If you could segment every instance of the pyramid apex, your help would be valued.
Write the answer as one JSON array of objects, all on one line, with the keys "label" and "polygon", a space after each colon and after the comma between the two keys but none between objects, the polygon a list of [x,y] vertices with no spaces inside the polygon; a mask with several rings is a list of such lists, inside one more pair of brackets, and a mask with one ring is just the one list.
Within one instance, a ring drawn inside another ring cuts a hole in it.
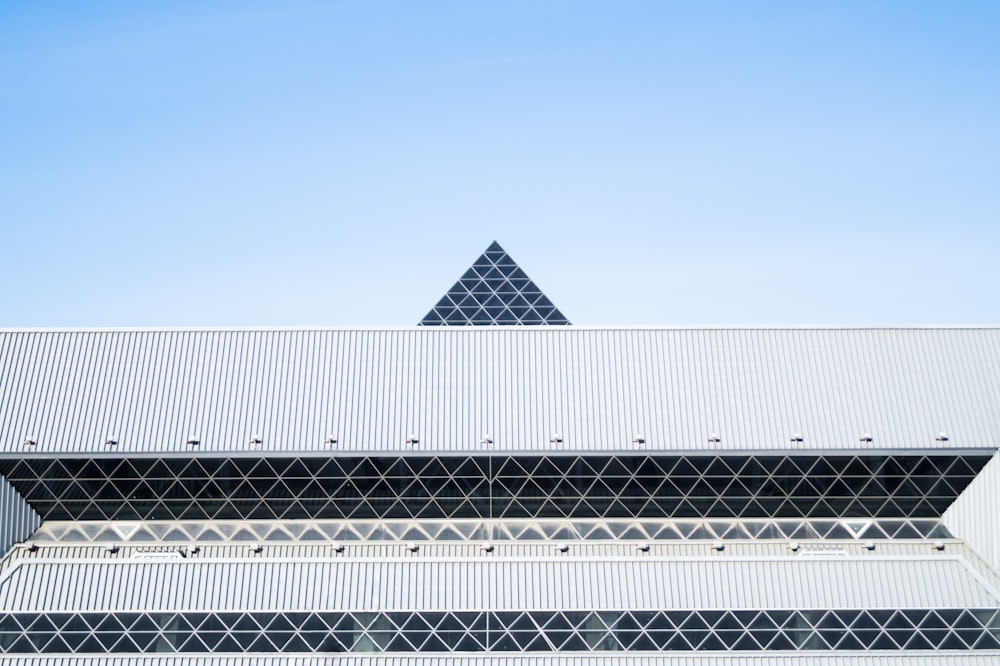
[{"label": "pyramid apex", "polygon": [[480,326],[503,325],[570,325],[569,321],[552,303],[500,245],[495,240],[419,323],[423,326]]}]

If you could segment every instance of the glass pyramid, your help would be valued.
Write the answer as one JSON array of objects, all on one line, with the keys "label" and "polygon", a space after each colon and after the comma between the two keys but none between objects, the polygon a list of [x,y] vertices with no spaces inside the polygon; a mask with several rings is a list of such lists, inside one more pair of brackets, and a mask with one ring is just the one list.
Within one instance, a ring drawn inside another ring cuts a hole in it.
[{"label": "glass pyramid", "polygon": [[571,324],[495,240],[422,320],[419,325],[430,326],[552,325],[567,325]]}]

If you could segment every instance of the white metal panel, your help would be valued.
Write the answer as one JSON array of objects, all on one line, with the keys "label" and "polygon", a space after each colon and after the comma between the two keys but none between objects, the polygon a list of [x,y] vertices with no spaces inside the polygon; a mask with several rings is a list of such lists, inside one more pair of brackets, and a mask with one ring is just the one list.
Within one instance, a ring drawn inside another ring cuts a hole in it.
[{"label": "white metal panel", "polygon": [[[0,450],[21,454],[20,442],[30,433],[40,440],[32,452],[106,452],[103,442],[114,435],[121,442],[114,452],[181,451],[189,434],[200,437],[199,451],[246,451],[249,436],[260,433],[264,450],[326,450],[325,435],[338,435],[337,450],[406,451],[405,438],[418,434],[417,451],[477,451],[484,434],[492,434],[495,450],[550,451],[550,435],[560,433],[568,450],[630,450],[634,435],[644,436],[646,450],[737,450],[964,447],[1000,446],[1000,329],[649,329],[516,327],[496,328],[0,331]],[[874,436],[870,446],[858,443],[862,432]],[[720,444],[706,442],[713,431],[722,435]],[[790,444],[792,433],[802,433],[803,444]],[[937,432],[947,432],[949,442],[934,442]]]},{"label": "white metal panel", "polygon": [[[411,553],[404,542],[338,542],[339,552],[334,550],[330,542],[266,542],[254,541],[220,542],[200,541],[197,558],[240,563],[249,557],[251,543],[261,548],[253,557],[274,560],[294,560],[329,559],[335,552],[337,559],[370,561],[406,559],[416,561],[494,560],[501,561],[532,560],[606,561],[628,559],[687,560],[826,559],[922,560],[959,558],[978,575],[988,579],[988,585],[1000,589],[1000,578],[963,542],[943,538],[940,551],[928,540],[872,542],[875,548],[870,551],[862,541],[797,540],[801,549],[793,552],[785,540],[723,541],[724,550],[716,551],[711,542],[647,541],[648,551],[637,550],[635,542],[570,541],[564,544],[567,548],[565,553],[556,549],[556,542],[527,542],[493,541],[493,552],[485,552],[477,542],[417,542],[418,550]],[[129,560],[138,555],[159,552],[175,553],[188,543],[131,543],[113,542],[117,550],[113,553],[108,552],[106,544],[42,541],[38,540],[36,552],[17,552],[7,561],[38,560],[65,561],[80,560]]]},{"label": "white metal panel", "polygon": [[1000,454],[997,454],[984,468],[943,515],[943,521],[952,533],[964,539],[982,555],[995,571],[1000,571],[1000,492]]},{"label": "white metal panel", "polygon": [[41,525],[41,518],[27,503],[23,498],[4,477],[0,476],[0,555],[5,554],[14,544],[25,540]]},{"label": "white metal panel", "polygon": [[593,609],[921,608],[996,607],[1000,602],[996,592],[959,558],[819,558],[685,559],[661,558],[588,560],[575,558],[520,559],[340,559],[290,561],[247,557],[244,561],[199,559],[179,560],[94,560],[72,561],[27,559],[9,569],[0,588],[0,610],[23,611],[54,610],[299,610],[519,610]]}]

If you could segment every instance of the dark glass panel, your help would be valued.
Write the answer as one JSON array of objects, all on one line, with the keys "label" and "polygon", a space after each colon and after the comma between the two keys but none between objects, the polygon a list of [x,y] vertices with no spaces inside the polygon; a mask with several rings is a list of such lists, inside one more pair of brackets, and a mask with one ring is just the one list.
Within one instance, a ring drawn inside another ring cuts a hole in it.
[{"label": "dark glass panel", "polygon": [[687,633],[686,636],[698,650],[705,651],[716,651],[725,650],[729,647],[725,641],[720,636],[714,632],[709,632],[702,637],[702,632],[694,632],[689,635]]},{"label": "dark glass panel", "polygon": [[10,481],[33,480],[38,478],[35,465],[36,461],[28,460],[22,460],[4,459],[0,461],[0,474]]},{"label": "dark glass panel", "polygon": [[267,638],[274,646],[274,651],[282,651],[284,648],[295,635],[294,631],[275,630],[267,629],[264,634]]},{"label": "dark glass panel", "polygon": [[[268,512],[267,501],[241,513],[246,517],[337,516],[423,516],[474,515],[464,503],[441,506],[439,498],[463,499],[470,494],[495,499],[502,515],[547,516],[628,516],[721,517],[743,516],[814,517],[937,517],[948,507],[964,481],[942,480],[930,472],[944,468],[971,473],[983,462],[938,457],[760,456],[586,456],[580,457],[520,456],[509,458],[421,457],[413,460],[388,457],[319,460],[278,457],[263,459],[134,460],[101,462],[100,474],[111,473],[111,482],[95,480],[76,483],[64,478],[70,472],[61,464],[47,464],[44,483],[14,482],[46,519],[117,518],[232,518],[232,506],[224,503],[210,504],[206,500],[267,498],[286,501]],[[393,502],[360,505],[345,512],[332,505],[296,504],[292,499],[322,499],[330,495],[347,498],[406,497],[407,508]],[[98,477],[95,467],[78,460],[66,462],[70,469]],[[184,506],[142,504],[152,497],[185,500]],[[635,498],[654,497],[657,502],[614,502],[616,496]],[[771,467],[780,475],[776,479],[749,478]],[[837,468],[859,473],[839,480],[828,473]],[[223,473],[233,481],[209,481],[205,475]],[[246,472],[255,478],[252,484],[234,483]],[[491,465],[499,470],[488,485],[484,480]],[[323,471],[323,483],[313,483],[308,476]],[[136,480],[139,471],[163,478]],[[856,491],[863,495],[859,502],[848,501]],[[927,472],[908,477],[899,471]],[[516,506],[502,498],[516,497]],[[769,501],[789,497],[790,503]],[[676,501],[691,493],[689,502]]]},{"label": "dark glass panel", "polygon": [[34,647],[34,652],[46,652],[46,646],[58,635],[53,631],[31,631],[26,634],[28,639]]},{"label": "dark glass panel", "polygon": [[947,468],[949,463],[947,459],[941,459],[940,463],[933,457],[922,457],[918,459],[909,467],[908,472],[911,476],[922,476],[939,477],[942,471],[939,467]]},{"label": "dark glass panel", "polygon": [[[243,645],[232,636],[224,633],[210,632],[208,636],[201,636],[208,647],[210,651],[223,653],[230,652],[241,652],[245,649]],[[246,641],[249,643],[249,636]]]},{"label": "dark glass panel", "polygon": [[[77,479],[96,479],[103,480],[107,479],[110,471],[117,465],[117,461],[105,459],[105,465],[102,466],[96,459],[86,459],[83,463],[73,474]],[[111,463],[112,469],[107,469],[108,465],[107,463]]]},{"label": "dark glass panel", "polygon": [[247,649],[248,652],[273,653],[279,650],[269,636],[257,634],[250,643]]},{"label": "dark glass panel", "polygon": [[241,631],[235,631],[230,634],[232,641],[239,647],[232,651],[239,652],[244,652],[250,650],[251,647],[258,639],[260,635],[259,630],[243,632]]},{"label": "dark glass panel", "polygon": [[16,635],[8,645],[6,638],[0,635],[0,648],[11,653],[36,653],[35,645],[24,635]]},{"label": "dark glass panel", "polygon": [[1000,638],[989,632],[983,631],[972,646],[972,649],[977,650],[995,650],[1000,649]]}]

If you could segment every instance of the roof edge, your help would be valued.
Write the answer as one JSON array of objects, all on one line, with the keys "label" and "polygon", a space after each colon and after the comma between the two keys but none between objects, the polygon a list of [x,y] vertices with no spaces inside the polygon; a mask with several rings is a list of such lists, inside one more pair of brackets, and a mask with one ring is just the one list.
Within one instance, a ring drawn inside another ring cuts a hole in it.
[{"label": "roof edge", "polygon": [[0,334],[17,333],[134,333],[157,332],[366,332],[394,332],[399,331],[460,333],[464,332],[481,333],[497,330],[540,330],[558,332],[583,331],[793,331],[908,331],[941,330],[987,330],[1000,331],[1000,324],[979,325],[975,324],[944,324],[940,325],[804,325],[800,326],[782,325],[767,326],[763,325],[664,326],[654,325],[571,325],[565,326],[541,325],[441,326],[437,327],[413,325],[403,326],[327,326],[315,325],[293,326],[193,326],[51,327],[0,327]]}]

